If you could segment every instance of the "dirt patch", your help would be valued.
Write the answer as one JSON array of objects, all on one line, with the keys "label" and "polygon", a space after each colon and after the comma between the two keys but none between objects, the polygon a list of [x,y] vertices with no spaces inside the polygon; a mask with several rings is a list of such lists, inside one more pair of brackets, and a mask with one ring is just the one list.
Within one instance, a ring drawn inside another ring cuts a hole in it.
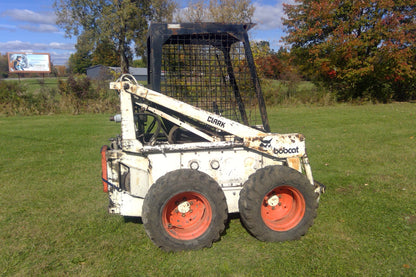
[{"label": "dirt patch", "polygon": [[406,222],[410,225],[416,224],[416,215],[409,215],[411,216],[406,216],[405,218]]}]

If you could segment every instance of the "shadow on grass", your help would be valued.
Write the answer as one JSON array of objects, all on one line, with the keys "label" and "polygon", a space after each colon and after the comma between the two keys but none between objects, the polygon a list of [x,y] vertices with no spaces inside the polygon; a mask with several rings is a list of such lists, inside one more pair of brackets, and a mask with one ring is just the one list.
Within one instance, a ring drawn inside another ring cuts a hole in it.
[{"label": "shadow on grass", "polygon": [[[225,235],[227,230],[229,227],[231,220],[241,219],[240,218],[240,214],[238,213],[229,213],[228,216],[227,220],[225,224],[225,228],[221,235]],[[140,217],[124,216],[124,222],[126,223],[143,224],[142,218]]]},{"label": "shadow on grass", "polygon": [[140,217],[124,216],[124,219],[125,223],[132,223],[139,224],[143,224],[142,218]]}]

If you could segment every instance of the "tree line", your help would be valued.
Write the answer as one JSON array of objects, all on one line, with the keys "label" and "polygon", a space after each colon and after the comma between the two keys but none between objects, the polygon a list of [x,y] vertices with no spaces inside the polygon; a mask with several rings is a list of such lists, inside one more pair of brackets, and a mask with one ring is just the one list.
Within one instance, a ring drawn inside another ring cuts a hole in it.
[{"label": "tree line", "polygon": [[302,74],[316,83],[322,84],[335,92],[339,100],[345,100],[361,98],[386,102],[392,100],[406,101],[416,99],[416,6],[413,0],[403,0],[399,1],[381,0],[358,1],[354,0],[335,0],[305,1],[296,0],[294,5],[285,5],[285,13],[287,17],[284,22],[288,35],[283,39],[290,47],[291,58]]},{"label": "tree line", "polygon": [[251,20],[254,12],[254,8],[249,0],[229,0],[189,1],[189,6],[179,13],[178,6],[174,0],[82,0],[75,1],[69,0],[55,0],[54,7],[58,18],[57,23],[65,32],[68,37],[77,37],[76,53],[69,58],[69,65],[74,72],[82,72],[87,67],[93,64],[102,64],[121,67],[122,72],[127,72],[134,55],[146,58],[146,37],[148,25],[153,22],[199,22],[203,21],[234,22],[246,22]]},{"label": "tree line", "polygon": [[[387,0],[370,0],[366,1],[346,0],[294,0],[293,4],[284,4],[285,17],[283,21],[286,35],[283,39],[285,46],[277,50],[271,49],[268,42],[253,42],[252,48],[255,60],[261,77],[267,79],[302,79],[310,81],[333,92],[337,99],[341,101],[361,99],[386,102],[416,100],[416,6],[412,0],[391,1]],[[147,28],[151,22],[214,22],[233,23],[252,22],[255,8],[251,0],[189,0],[186,9],[179,9],[176,0],[55,0],[54,6],[58,19],[57,23],[65,32],[68,37],[77,37],[76,52],[70,56],[68,64],[73,72],[83,73],[87,67],[97,64],[112,66],[121,66],[123,72],[127,72],[129,66],[133,64],[133,57],[140,56],[143,60],[134,62],[137,66],[145,66],[146,53],[145,49]]]}]

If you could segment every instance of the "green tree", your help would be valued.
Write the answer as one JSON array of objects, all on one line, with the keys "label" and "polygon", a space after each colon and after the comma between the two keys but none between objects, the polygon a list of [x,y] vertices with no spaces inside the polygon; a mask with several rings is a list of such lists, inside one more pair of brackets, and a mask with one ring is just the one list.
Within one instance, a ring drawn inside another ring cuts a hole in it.
[{"label": "green tree", "polygon": [[120,56],[120,63],[122,72],[128,72],[129,62],[134,54],[130,44],[134,42],[134,50],[137,55],[141,55],[144,53],[145,37],[149,22],[153,20],[162,21],[170,19],[176,6],[174,0],[79,0],[75,1],[71,0],[55,0],[54,5],[55,11],[58,17],[57,22],[59,26],[65,30],[66,35],[70,37],[77,36],[78,38],[77,44],[82,51],[88,50],[91,54],[100,42],[112,42]]},{"label": "green tree", "polygon": [[85,74],[88,67],[92,66],[92,57],[89,51],[78,47],[78,45],[76,46],[77,50],[75,53],[71,54],[68,60],[68,64],[69,72],[71,72],[75,74],[79,73],[80,74]]},{"label": "green tree", "polygon": [[252,52],[258,74],[261,77],[272,79],[276,79],[279,77],[281,69],[280,66],[280,62],[276,54],[270,48],[270,43],[267,41],[260,41],[256,42],[252,42],[251,45]]},{"label": "green tree", "polygon": [[255,41],[257,42],[252,42],[251,45],[252,52],[254,59],[265,57],[273,53],[273,52],[270,48],[270,43],[267,41]]},{"label": "green tree", "polygon": [[172,22],[174,13],[177,8],[177,3],[173,0],[153,0],[151,1],[152,5],[152,21],[155,22]]},{"label": "green tree", "polygon": [[97,43],[97,45],[93,52],[91,56],[91,59],[92,65],[99,65],[99,64],[108,66],[112,66],[116,67],[116,66],[120,65],[120,56],[116,49],[114,44],[107,40],[105,40]]},{"label": "green tree", "polygon": [[284,7],[287,17],[284,21],[288,34],[284,39],[291,47],[291,52],[303,73],[316,82],[320,82],[335,90],[341,100],[360,98],[382,101],[397,100],[407,100],[415,97],[416,65],[415,52],[416,30],[416,7],[413,0],[392,1],[388,0],[371,0],[367,1],[347,0],[324,0],[318,1],[304,0],[295,0],[295,4]]}]

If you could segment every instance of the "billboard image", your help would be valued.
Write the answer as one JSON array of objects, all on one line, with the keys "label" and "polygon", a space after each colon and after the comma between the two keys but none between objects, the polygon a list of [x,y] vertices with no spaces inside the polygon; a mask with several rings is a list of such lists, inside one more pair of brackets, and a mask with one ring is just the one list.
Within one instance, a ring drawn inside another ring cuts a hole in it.
[{"label": "billboard image", "polygon": [[50,59],[50,55],[47,53],[30,53],[15,52],[11,53],[8,53],[9,73],[51,73]]}]

